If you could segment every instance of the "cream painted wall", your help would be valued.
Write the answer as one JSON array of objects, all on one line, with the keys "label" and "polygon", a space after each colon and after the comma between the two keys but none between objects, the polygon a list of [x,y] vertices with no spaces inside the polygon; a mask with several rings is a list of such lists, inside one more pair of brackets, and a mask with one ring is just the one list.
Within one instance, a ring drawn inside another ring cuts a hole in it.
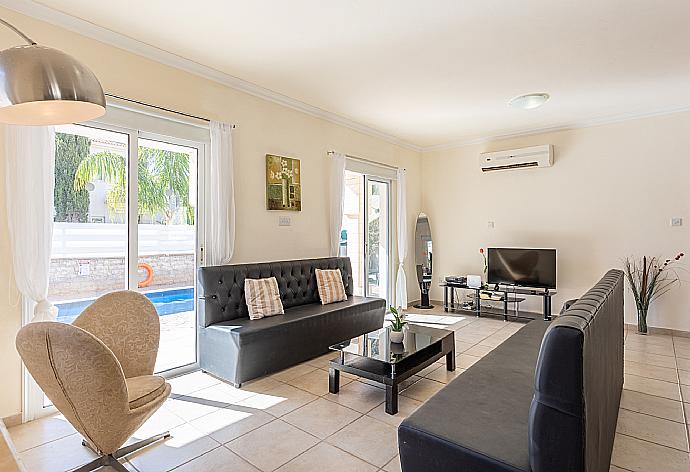
[{"label": "cream painted wall", "polygon": [[[77,57],[94,70],[107,92],[209,118],[238,124],[234,140],[237,210],[237,230],[234,262],[246,262],[326,256],[328,252],[328,222],[327,151],[332,149],[408,168],[408,219],[411,229],[421,206],[419,154],[384,141],[246,94],[204,79],[1,8],[0,15],[24,30],[40,43],[61,49]],[[16,304],[16,289],[10,286],[8,266],[9,257],[3,188],[0,194],[0,306],[0,374],[4,384],[0,392],[0,418],[19,413],[21,408],[20,362],[14,348],[14,337],[20,325],[20,311]],[[303,186],[303,211],[291,214],[292,227],[278,227],[278,213],[265,211],[265,153],[291,156],[301,159]],[[3,30],[0,34],[0,44],[2,48],[19,43],[18,38]],[[408,276],[410,295],[417,291],[413,276]],[[414,264],[409,257],[406,272],[414,274]],[[408,254],[413,254],[413,242],[411,233]]]},{"label": "cream painted wall", "polygon": [[[483,263],[477,249],[482,246],[551,247],[558,249],[558,295],[554,298],[553,311],[558,312],[564,300],[580,296],[609,268],[622,267],[621,259],[628,255],[649,255],[672,256],[681,251],[690,252],[690,113],[675,114],[597,127],[524,137],[423,155],[423,208],[429,214],[434,240],[435,277],[456,274],[481,273]],[[549,143],[555,146],[555,164],[552,168],[519,170],[482,174],[478,165],[479,152],[502,150]],[[690,283],[685,283],[654,305],[649,316],[650,326],[690,330]],[[634,304],[627,293],[626,322],[635,323]],[[684,227],[670,227],[670,218],[676,216],[684,218]],[[541,312],[540,299],[535,299],[524,307]],[[431,294],[436,300],[442,297],[442,291],[436,286]],[[488,221],[495,221],[495,229],[488,229]],[[690,282],[690,272],[684,276]]]}]

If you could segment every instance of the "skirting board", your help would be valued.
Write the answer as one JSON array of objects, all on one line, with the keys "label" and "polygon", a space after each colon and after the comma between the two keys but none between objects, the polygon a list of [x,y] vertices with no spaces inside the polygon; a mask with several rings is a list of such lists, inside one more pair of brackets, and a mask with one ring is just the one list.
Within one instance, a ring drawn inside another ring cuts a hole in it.
[{"label": "skirting board", "polygon": [[[690,338],[690,332],[686,331],[678,330],[667,328],[652,327],[648,327],[648,333],[651,334],[669,335],[679,337],[686,337]],[[637,325],[635,324],[626,323],[627,328],[632,331],[637,331]]]},{"label": "skirting board", "polygon": [[10,428],[21,424],[22,422],[22,414],[20,413],[18,414],[13,415],[3,418],[2,419],[3,424],[4,423],[7,428]]}]

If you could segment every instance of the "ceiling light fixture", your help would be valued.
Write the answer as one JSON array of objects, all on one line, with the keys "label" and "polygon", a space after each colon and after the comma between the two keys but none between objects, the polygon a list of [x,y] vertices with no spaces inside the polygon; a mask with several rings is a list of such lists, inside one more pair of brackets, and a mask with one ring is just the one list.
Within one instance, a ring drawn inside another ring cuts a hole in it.
[{"label": "ceiling light fixture", "polygon": [[509,101],[509,105],[515,108],[521,108],[519,109],[529,110],[537,108],[541,106],[550,98],[549,94],[545,93],[533,93],[515,97]]},{"label": "ceiling light fixture", "polygon": [[1,18],[0,23],[13,31],[28,44],[13,47],[0,51],[0,122],[21,125],[51,125],[81,122],[102,116],[105,112],[106,101],[101,85],[93,72],[74,58],[59,50],[39,45],[16,27]]}]

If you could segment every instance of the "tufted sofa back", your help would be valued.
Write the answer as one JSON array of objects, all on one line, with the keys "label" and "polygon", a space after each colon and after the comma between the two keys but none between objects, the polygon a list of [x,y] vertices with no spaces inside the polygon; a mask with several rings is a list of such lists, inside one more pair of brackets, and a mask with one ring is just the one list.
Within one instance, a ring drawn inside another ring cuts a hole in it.
[{"label": "tufted sofa back", "polygon": [[198,274],[204,302],[201,318],[201,322],[204,327],[220,322],[241,318],[248,318],[248,311],[244,294],[244,279],[249,278],[254,279],[276,277],[283,305],[285,309],[295,306],[320,302],[314,269],[341,269],[346,293],[350,297],[353,293],[352,269],[350,259],[346,257],[325,258],[259,263],[201,267]]}]

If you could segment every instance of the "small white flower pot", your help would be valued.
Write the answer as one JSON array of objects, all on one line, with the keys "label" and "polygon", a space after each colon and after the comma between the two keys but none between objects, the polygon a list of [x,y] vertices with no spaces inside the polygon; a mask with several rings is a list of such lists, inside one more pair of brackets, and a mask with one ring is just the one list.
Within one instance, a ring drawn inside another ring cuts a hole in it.
[{"label": "small white flower pot", "polygon": [[402,343],[404,338],[404,332],[400,331],[395,331],[391,330],[390,333],[390,341],[393,343]]}]

